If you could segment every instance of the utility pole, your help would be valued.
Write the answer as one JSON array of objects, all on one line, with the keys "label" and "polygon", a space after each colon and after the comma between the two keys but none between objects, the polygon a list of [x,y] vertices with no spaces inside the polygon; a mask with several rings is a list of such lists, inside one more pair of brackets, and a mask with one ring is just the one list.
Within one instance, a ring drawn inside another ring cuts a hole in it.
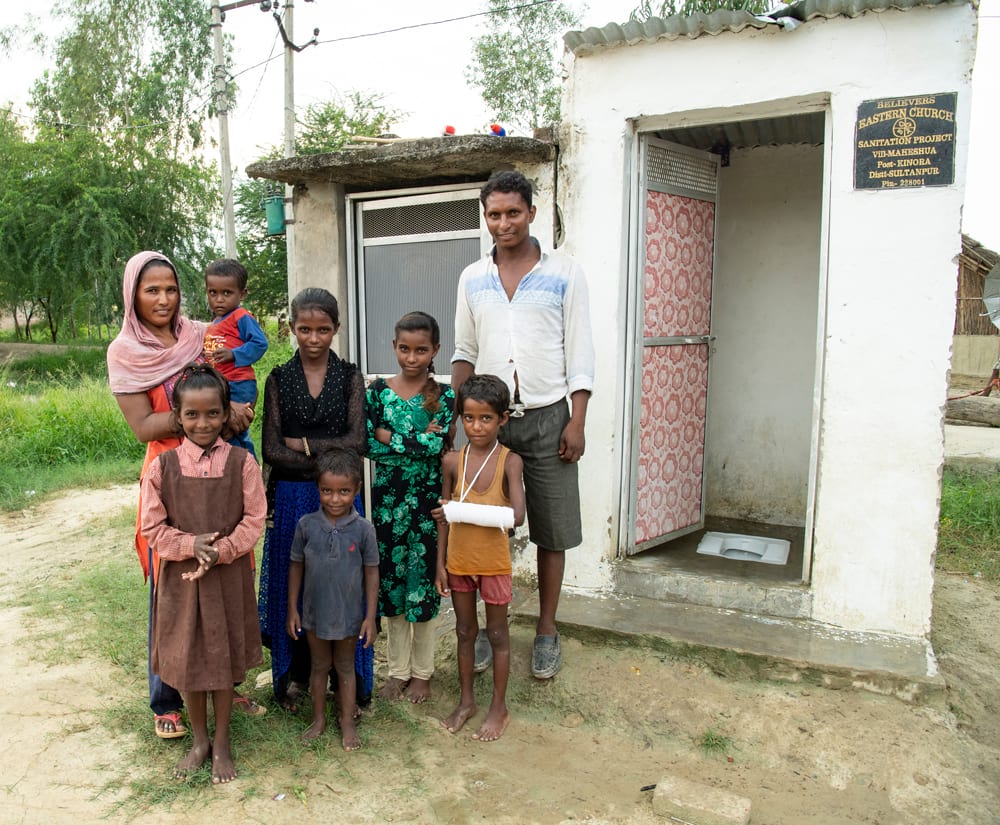
[{"label": "utility pole", "polygon": [[[312,45],[317,45],[318,29],[313,29],[313,38],[302,46],[294,44],[294,0],[285,0],[283,19],[275,12],[273,16],[278,26],[285,48],[284,71],[284,158],[295,157],[294,55]],[[294,189],[291,185],[285,184],[285,228],[287,283],[289,297],[296,293],[299,288],[295,272],[294,229],[295,224],[293,202]]]},{"label": "utility pole", "polygon": [[226,256],[230,258],[236,258],[235,223],[228,121],[228,87],[223,46],[222,26],[223,14],[218,0],[212,0],[211,11],[211,24],[214,40],[214,92],[219,124],[220,166],[222,185],[224,235]]},{"label": "utility pole", "polygon": [[258,0],[239,0],[221,6],[218,0],[211,0],[211,24],[214,42],[214,67],[213,71],[214,93],[219,123],[220,167],[222,185],[224,234],[226,257],[235,258],[237,254],[236,243],[234,205],[232,186],[232,168],[228,124],[228,111],[229,99],[223,43],[222,28],[225,12],[253,4],[258,4]]},{"label": "utility pole", "polygon": [[[236,258],[235,224],[228,122],[228,86],[224,56],[222,26],[226,12],[250,5],[256,5],[264,12],[279,8],[279,3],[268,0],[237,0],[223,5],[217,0],[211,0],[211,26],[213,30],[215,62],[214,73],[214,90],[219,121],[220,160],[222,184],[224,227],[226,256]],[[275,10],[273,15],[285,44],[284,113],[284,158],[293,157],[295,153],[294,53],[317,43],[318,29],[314,29],[312,40],[301,46],[295,46],[293,38],[293,0],[284,3],[284,21]],[[296,289],[293,263],[294,255],[294,216],[292,212],[293,187],[285,185],[285,230],[288,289],[290,296]]]},{"label": "utility pole", "polygon": [[[284,7],[284,25],[282,33],[285,45],[284,72],[284,157],[289,158],[295,156],[294,62],[295,56],[293,18],[294,0],[286,0]],[[295,267],[294,241],[295,237],[294,227],[293,186],[287,183],[284,189],[285,195],[286,217],[285,227],[287,280],[287,286],[289,299],[298,292],[298,286]]]}]

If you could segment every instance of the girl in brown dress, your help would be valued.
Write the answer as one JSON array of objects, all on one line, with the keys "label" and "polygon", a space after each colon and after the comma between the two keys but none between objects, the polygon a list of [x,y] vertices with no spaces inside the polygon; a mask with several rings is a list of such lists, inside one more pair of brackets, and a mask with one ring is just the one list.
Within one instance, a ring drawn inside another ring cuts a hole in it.
[{"label": "girl in brown dress", "polygon": [[[190,752],[175,766],[175,775],[181,779],[211,759],[212,783],[230,782],[237,774],[230,751],[229,726],[235,683],[242,683],[248,669],[261,664],[262,658],[250,555],[263,530],[267,506],[259,467],[247,451],[224,442],[220,435],[229,417],[229,385],[212,366],[193,363],[184,369],[173,390],[173,410],[185,435],[181,445],[158,456],[142,479],[142,533],[158,550],[159,564],[153,609],[151,667],[164,681],[180,690],[187,705],[194,739]],[[209,737],[207,723],[207,697],[211,692],[215,719],[214,737]]]}]

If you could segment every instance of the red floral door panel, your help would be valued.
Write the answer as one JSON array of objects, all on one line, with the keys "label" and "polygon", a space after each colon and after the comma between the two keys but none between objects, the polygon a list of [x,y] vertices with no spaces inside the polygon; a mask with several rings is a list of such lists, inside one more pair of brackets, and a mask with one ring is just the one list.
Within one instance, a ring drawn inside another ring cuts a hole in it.
[{"label": "red floral door panel", "polygon": [[636,517],[634,539],[636,548],[661,542],[703,524],[703,478],[711,309],[715,203],[649,189],[646,196],[643,283],[643,337],[639,413]]}]

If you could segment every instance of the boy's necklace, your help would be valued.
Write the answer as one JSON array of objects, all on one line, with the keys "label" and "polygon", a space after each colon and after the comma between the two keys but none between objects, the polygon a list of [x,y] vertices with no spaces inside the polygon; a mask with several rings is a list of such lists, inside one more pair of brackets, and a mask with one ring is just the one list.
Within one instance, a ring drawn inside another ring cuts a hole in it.
[{"label": "boy's necklace", "polygon": [[468,494],[472,489],[486,465],[499,447],[499,441],[497,441],[482,463],[466,489],[465,481],[468,465],[469,448],[466,449],[465,459],[462,475],[462,484],[460,490],[459,502],[463,502]]}]

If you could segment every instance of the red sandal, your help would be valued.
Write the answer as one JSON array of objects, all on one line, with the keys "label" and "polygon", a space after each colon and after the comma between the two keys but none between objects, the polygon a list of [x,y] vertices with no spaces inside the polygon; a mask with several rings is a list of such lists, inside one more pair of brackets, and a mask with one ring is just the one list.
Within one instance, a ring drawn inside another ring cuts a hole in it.
[{"label": "red sandal", "polygon": [[255,717],[265,716],[267,712],[267,708],[248,697],[237,695],[233,699],[233,706],[237,708],[247,715]]},{"label": "red sandal", "polygon": [[[181,714],[177,711],[154,715],[154,731],[157,737],[164,739],[173,739],[182,737],[187,733],[187,729],[181,721]],[[158,723],[162,721],[170,722],[173,727],[172,731],[162,729]]]}]

